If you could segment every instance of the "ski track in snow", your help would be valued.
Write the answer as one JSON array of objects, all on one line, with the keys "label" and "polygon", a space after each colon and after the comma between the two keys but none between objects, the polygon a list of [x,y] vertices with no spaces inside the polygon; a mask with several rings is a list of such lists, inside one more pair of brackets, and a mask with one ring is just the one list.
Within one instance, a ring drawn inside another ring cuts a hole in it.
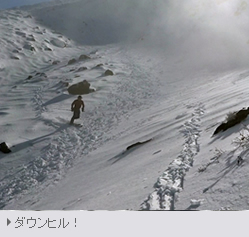
[{"label": "ski track in snow", "polygon": [[179,194],[183,188],[184,184],[184,177],[189,169],[193,166],[194,159],[200,149],[198,141],[201,132],[200,127],[201,117],[204,113],[204,106],[201,104],[199,104],[192,114],[192,118],[188,121],[184,123],[183,127],[180,131],[183,135],[185,139],[182,150],[177,158],[172,161],[169,166],[164,172],[162,176],[160,176],[154,186],[155,189],[141,205],[141,210],[175,210],[175,203],[177,200]]}]

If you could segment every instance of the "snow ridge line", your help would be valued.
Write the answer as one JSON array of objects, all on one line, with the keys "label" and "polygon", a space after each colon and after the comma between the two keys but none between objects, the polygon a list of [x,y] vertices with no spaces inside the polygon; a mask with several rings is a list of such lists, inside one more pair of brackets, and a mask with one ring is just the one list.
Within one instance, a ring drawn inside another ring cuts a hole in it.
[{"label": "snow ridge line", "polygon": [[188,121],[184,123],[183,127],[180,131],[183,135],[185,139],[182,150],[178,157],[172,161],[167,169],[163,174],[157,181],[154,185],[155,191],[149,195],[147,199],[141,204],[141,210],[175,210],[175,203],[177,200],[179,192],[183,189],[184,178],[188,170],[193,166],[194,158],[199,151],[198,137],[199,139],[201,131],[200,128],[200,118],[204,113],[204,108],[202,104],[199,104],[198,106],[192,114],[192,118]]}]

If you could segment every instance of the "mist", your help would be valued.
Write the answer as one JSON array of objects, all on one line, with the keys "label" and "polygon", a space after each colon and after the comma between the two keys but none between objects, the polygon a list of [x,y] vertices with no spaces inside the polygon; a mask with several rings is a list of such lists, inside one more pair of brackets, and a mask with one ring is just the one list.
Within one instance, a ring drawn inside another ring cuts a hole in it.
[{"label": "mist", "polygon": [[1,0],[0,5],[0,9],[5,9],[17,7],[27,5],[31,5],[39,3],[53,1],[51,0],[10,0],[12,1],[8,0]]},{"label": "mist", "polygon": [[176,1],[168,1],[168,5],[162,4],[160,8],[161,28],[162,29],[160,37],[164,38],[163,35],[163,31],[168,39],[168,44],[176,53],[181,55],[194,64],[218,69],[221,67],[231,68],[248,66],[249,30],[248,6],[245,1],[237,0],[215,0],[207,1],[189,0],[184,2]]},{"label": "mist", "polygon": [[[91,0],[93,1],[84,0],[80,1],[73,1],[69,4],[58,1],[58,5],[54,4],[54,8],[41,9],[37,8],[33,12],[43,24],[58,31],[79,43],[85,45],[100,45],[118,43],[132,43],[152,49],[158,50],[162,53],[177,56],[191,66],[216,69],[225,68],[248,67],[249,57],[249,6],[245,1],[239,0],[189,0],[185,1],[179,0],[159,0],[155,1],[145,0]],[[56,23],[57,18],[61,18],[60,22]],[[52,26],[50,22],[54,22]]]}]

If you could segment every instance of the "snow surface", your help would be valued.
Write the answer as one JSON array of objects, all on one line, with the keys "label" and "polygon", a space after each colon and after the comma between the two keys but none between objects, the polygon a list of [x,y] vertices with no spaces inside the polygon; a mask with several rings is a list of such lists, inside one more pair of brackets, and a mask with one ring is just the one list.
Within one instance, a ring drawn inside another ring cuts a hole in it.
[{"label": "snow surface", "polygon": [[[191,1],[179,5],[179,1],[153,2],[149,1],[75,0],[63,0],[23,8],[0,11],[0,28],[0,94],[1,98],[0,119],[1,142],[6,142],[13,152],[7,154],[0,153],[0,208],[7,210],[247,210],[249,206],[248,161],[248,145],[234,142],[240,138],[240,133],[247,135],[248,120],[216,136],[212,136],[215,129],[225,118],[227,114],[248,106],[249,71],[248,66],[248,35],[245,22],[248,22],[248,8],[239,1]],[[72,114],[69,107],[76,97],[68,94],[66,86],[85,80],[89,81],[96,92],[84,95],[85,111],[77,122],[82,123],[82,128],[68,125]],[[103,75],[108,68],[114,72],[113,76]],[[239,154],[243,159],[242,165],[236,165]],[[80,55],[87,55],[91,59],[79,60]],[[141,143],[129,149],[125,149],[135,143]],[[67,64],[72,59],[77,61],[73,64]]]}]

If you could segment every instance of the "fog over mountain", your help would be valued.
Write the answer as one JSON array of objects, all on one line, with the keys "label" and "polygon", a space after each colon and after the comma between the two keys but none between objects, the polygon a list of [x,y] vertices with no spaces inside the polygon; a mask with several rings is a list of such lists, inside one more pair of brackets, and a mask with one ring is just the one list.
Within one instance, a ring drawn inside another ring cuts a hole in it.
[{"label": "fog over mountain", "polygon": [[187,62],[196,67],[206,67],[219,70],[225,67],[244,66],[248,65],[249,45],[249,10],[248,5],[245,1],[237,0],[214,0],[208,1],[190,0],[186,1],[174,0],[160,0],[156,1],[142,0],[135,1],[131,0],[99,0],[95,1],[77,0],[67,4],[69,1],[55,1],[56,14],[53,14],[53,9],[49,8],[41,10],[34,10],[34,14],[42,19],[42,23],[48,26],[60,15],[64,20],[56,27],[59,31],[81,44],[87,44],[94,45],[114,43],[122,41],[132,41],[143,40],[145,45],[150,49],[160,49],[160,52],[172,55],[179,55]]},{"label": "fog over mountain", "polygon": [[6,9],[18,7],[26,5],[31,5],[41,3],[52,1],[54,0],[10,0],[12,1],[8,0],[1,0],[0,5],[0,10],[2,9]]}]

